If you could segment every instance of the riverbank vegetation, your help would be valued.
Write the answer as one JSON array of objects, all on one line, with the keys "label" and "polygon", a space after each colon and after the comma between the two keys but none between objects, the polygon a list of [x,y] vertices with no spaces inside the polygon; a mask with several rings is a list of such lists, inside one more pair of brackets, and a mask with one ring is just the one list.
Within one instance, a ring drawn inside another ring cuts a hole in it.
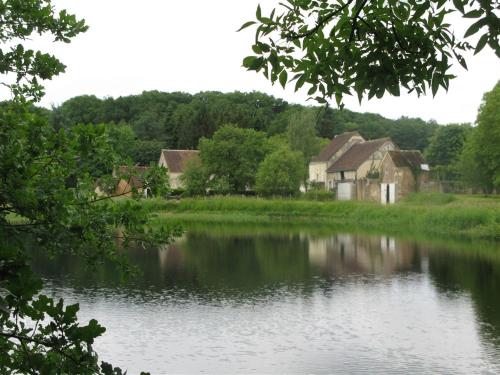
[{"label": "riverbank vegetation", "polygon": [[439,194],[415,194],[400,204],[385,206],[375,203],[351,201],[337,201],[321,202],[296,199],[266,199],[243,197],[220,197],[183,199],[179,201],[155,200],[143,201],[146,209],[157,214],[152,223],[159,223],[175,219],[186,222],[251,223],[274,223],[278,222],[323,223],[337,228],[361,230],[371,230],[387,234],[418,233],[433,236],[447,236],[455,238],[472,238],[499,241],[500,237],[500,199],[495,197]]}]

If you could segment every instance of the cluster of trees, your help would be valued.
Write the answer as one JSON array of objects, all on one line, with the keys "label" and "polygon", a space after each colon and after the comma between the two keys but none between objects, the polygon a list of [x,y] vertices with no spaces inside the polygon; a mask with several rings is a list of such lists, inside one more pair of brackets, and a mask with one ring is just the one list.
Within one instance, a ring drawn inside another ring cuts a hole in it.
[{"label": "cluster of trees", "polygon": [[426,122],[420,119],[405,118],[390,120],[376,114],[355,112],[322,107],[308,107],[292,104],[259,92],[245,93],[236,92],[232,93],[204,92],[193,95],[185,93],[169,93],[153,91],[126,97],[100,99],[94,96],[81,96],[70,99],[59,106],[45,112],[55,129],[68,129],[80,124],[97,124],[116,125],[119,131],[120,142],[125,145],[134,163],[145,165],[157,160],[160,148],[181,149],[197,149],[201,138],[210,138],[222,125],[230,123],[244,129],[251,129],[264,132],[269,136],[284,134],[288,131],[289,121],[299,116],[307,116],[313,125],[317,136],[330,139],[343,132],[357,130],[366,138],[390,137],[402,148],[423,150],[428,146],[430,138],[439,126],[434,122]]},{"label": "cluster of trees", "polygon": [[[209,191],[220,194],[239,193],[254,191],[262,195],[293,195],[299,192],[300,185],[305,181],[308,158],[306,153],[293,145],[299,143],[296,136],[304,133],[293,133],[293,124],[291,121],[287,135],[267,137],[266,133],[250,129],[242,129],[230,124],[226,124],[216,131],[211,139],[202,138],[200,142],[200,160],[193,160],[182,177],[188,195],[204,195]],[[304,139],[304,144],[309,145],[314,152],[320,148],[321,139],[311,132]]]},{"label": "cluster of trees", "polygon": [[440,126],[436,131],[430,141],[429,147],[425,151],[426,159],[432,167],[433,177],[439,180],[457,182],[466,187],[476,188],[489,193],[500,188],[500,82],[498,82],[492,90],[484,95],[475,126],[468,124],[452,124],[445,126]]},{"label": "cluster of trees", "polygon": [[[126,97],[100,99],[94,96],[83,96],[72,98],[53,110],[36,109],[39,113],[45,116],[54,129],[75,130],[82,131],[82,127],[93,127],[104,130],[121,164],[149,165],[157,161],[161,148],[186,149],[205,149],[204,154],[209,155],[210,140],[227,124],[242,130],[246,137],[255,139],[252,147],[256,147],[259,142],[267,144],[268,149],[287,148],[291,151],[301,153],[305,164],[334,136],[343,132],[357,130],[367,139],[390,137],[402,149],[418,149],[425,153],[427,160],[432,167],[434,178],[447,181],[457,181],[463,186],[474,186],[490,192],[494,183],[485,181],[486,177],[468,173],[471,151],[465,145],[479,144],[474,127],[469,124],[452,124],[442,127],[435,122],[403,117],[397,120],[390,120],[376,114],[355,112],[324,107],[306,107],[289,103],[262,93],[231,93],[205,92],[193,95],[182,93],[167,93],[154,91]],[[249,168],[245,173],[253,174],[252,178],[237,176],[242,181],[229,180],[225,177],[212,181],[211,190],[223,192],[241,192],[250,186],[254,187],[257,170]],[[237,143],[234,150],[226,153],[243,152],[249,148],[243,143]],[[211,176],[219,174],[221,169],[232,169],[229,165],[221,164],[218,171],[211,171]],[[214,164],[211,159],[204,162],[212,169]],[[478,119],[478,124],[493,120],[490,114],[487,121]],[[191,186],[197,192],[203,191],[201,187]],[[195,168],[189,173],[202,173]],[[256,167],[263,160],[257,159]],[[489,138],[483,137],[481,143]]]}]

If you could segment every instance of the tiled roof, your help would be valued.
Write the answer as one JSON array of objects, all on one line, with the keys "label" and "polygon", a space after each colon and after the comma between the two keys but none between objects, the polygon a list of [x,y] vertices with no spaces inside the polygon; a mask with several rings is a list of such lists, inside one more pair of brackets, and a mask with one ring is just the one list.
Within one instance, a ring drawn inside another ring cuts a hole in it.
[{"label": "tiled roof", "polygon": [[408,167],[413,170],[418,169],[416,170],[421,170],[421,165],[425,163],[425,161],[420,151],[416,150],[395,150],[393,151],[388,151],[389,155],[393,161],[396,167]]},{"label": "tiled roof", "polygon": [[355,144],[334,163],[328,168],[327,173],[331,173],[343,171],[351,171],[355,170],[364,162],[376,151],[385,143],[391,141],[390,138],[383,138]]},{"label": "tiled roof", "polygon": [[357,131],[349,132],[340,134],[334,137],[330,143],[321,151],[319,155],[311,159],[314,162],[326,162],[330,160],[333,155],[337,152],[348,142],[351,137],[356,135],[359,136],[361,135]]},{"label": "tiled roof", "polygon": [[170,173],[183,173],[187,166],[189,161],[194,158],[198,157],[200,151],[194,150],[161,150],[162,153],[167,164],[167,167]]}]

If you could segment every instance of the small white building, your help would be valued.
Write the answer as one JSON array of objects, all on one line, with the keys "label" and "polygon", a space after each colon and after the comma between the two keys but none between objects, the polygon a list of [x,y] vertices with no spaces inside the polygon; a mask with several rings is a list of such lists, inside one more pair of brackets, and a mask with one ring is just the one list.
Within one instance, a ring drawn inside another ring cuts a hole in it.
[{"label": "small white building", "polygon": [[162,149],[158,165],[166,167],[168,170],[171,188],[176,189],[183,187],[180,177],[186,169],[190,161],[194,159],[199,158],[199,150],[170,150]]}]

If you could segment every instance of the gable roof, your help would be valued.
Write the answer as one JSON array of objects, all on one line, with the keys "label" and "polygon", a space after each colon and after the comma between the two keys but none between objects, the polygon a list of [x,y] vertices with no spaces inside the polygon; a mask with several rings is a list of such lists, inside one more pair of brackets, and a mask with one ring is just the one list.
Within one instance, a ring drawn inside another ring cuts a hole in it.
[{"label": "gable roof", "polygon": [[393,142],[388,138],[383,138],[355,144],[347,151],[334,163],[328,168],[327,173],[331,173],[343,171],[350,171],[355,170],[386,142]]},{"label": "gable roof", "polygon": [[318,156],[312,158],[312,162],[326,162],[330,160],[332,156],[336,153],[349,141],[351,137],[356,135],[360,136],[359,132],[356,131],[352,132],[348,132],[340,134],[334,137],[328,145],[322,150]]},{"label": "gable roof", "polygon": [[196,150],[169,150],[163,149],[161,152],[166,162],[168,169],[170,173],[183,173],[187,166],[189,161],[194,158],[198,157],[200,151]]},{"label": "gable roof", "polygon": [[413,170],[420,170],[422,164],[425,164],[425,161],[420,151],[416,150],[395,150],[393,151],[388,151],[389,155],[393,161],[396,167],[407,167]]}]

